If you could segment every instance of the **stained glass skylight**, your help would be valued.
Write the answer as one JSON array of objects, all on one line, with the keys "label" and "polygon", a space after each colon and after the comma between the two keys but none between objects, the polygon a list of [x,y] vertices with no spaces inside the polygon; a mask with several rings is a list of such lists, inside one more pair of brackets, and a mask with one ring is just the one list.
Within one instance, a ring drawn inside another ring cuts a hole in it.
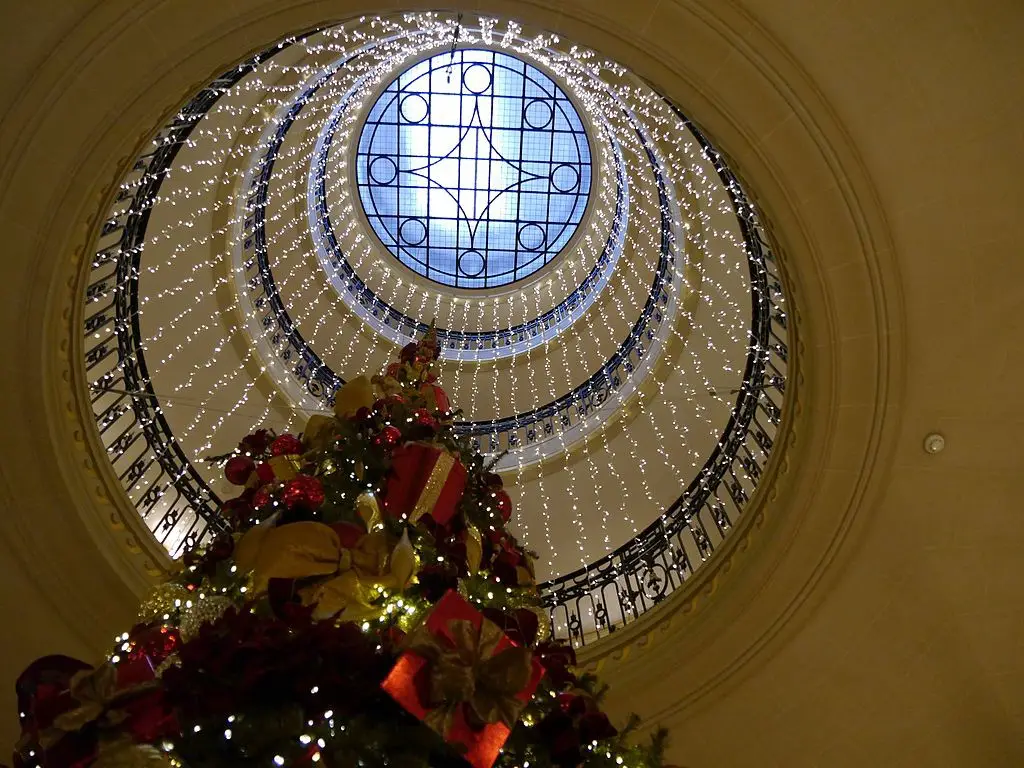
[{"label": "stained glass skylight", "polygon": [[458,288],[491,288],[524,279],[552,261],[570,241],[586,210],[591,184],[591,152],[581,117],[561,87],[538,68],[518,57],[490,49],[457,49],[432,56],[406,69],[386,87],[369,111],[359,139],[356,171],[360,198],[369,222],[382,243],[406,266],[433,281]]}]

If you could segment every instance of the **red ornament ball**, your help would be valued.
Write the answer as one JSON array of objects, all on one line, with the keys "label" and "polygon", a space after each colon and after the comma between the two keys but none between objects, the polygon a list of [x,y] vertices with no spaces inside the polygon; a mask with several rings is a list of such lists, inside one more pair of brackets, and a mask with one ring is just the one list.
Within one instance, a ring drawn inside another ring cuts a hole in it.
[{"label": "red ornament ball", "polygon": [[436,429],[439,424],[438,420],[434,417],[432,413],[426,409],[417,409],[413,414],[414,421],[418,426],[427,427],[431,429]]},{"label": "red ornament ball", "polygon": [[225,500],[221,507],[221,515],[235,525],[251,517],[254,510],[252,502],[252,495]]},{"label": "red ornament ball", "polygon": [[137,625],[131,629],[131,649],[127,654],[128,660],[132,662],[148,662],[150,668],[155,664],[159,664],[180,646],[181,640],[177,629],[170,628],[163,626],[149,626]]},{"label": "red ornament ball", "polygon": [[396,427],[392,425],[386,425],[374,439],[374,444],[387,448],[392,448],[396,446],[401,438],[401,431]]},{"label": "red ornament ball", "polygon": [[507,492],[502,489],[493,491],[492,504],[497,510],[501,516],[503,521],[507,523],[510,520],[512,512],[512,502]]},{"label": "red ornament ball", "polygon": [[234,456],[225,463],[224,473],[228,481],[235,485],[242,486],[246,484],[250,476],[257,466],[251,458],[244,456]]},{"label": "red ornament ball", "polygon": [[291,455],[303,453],[303,447],[301,442],[296,436],[286,433],[277,437],[270,445],[271,456]]},{"label": "red ornament ball", "polygon": [[255,466],[255,471],[259,479],[262,484],[268,484],[274,482],[275,478],[273,467],[268,463],[261,463]]},{"label": "red ornament ball", "polygon": [[299,475],[286,483],[282,495],[283,501],[288,510],[304,509],[312,511],[318,508],[323,504],[325,497],[323,486],[318,478],[306,475]]},{"label": "red ornament ball", "polygon": [[268,488],[260,488],[254,495],[252,499],[252,506],[256,509],[261,509],[272,503],[273,499]]}]

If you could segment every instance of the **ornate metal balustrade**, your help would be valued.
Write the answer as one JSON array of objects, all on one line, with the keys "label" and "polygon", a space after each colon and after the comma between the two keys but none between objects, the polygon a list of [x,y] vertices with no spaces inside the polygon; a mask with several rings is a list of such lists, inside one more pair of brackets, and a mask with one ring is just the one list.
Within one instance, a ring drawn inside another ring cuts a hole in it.
[{"label": "ornate metal balustrade", "polygon": [[[581,645],[634,621],[676,591],[719,546],[741,515],[765,471],[782,416],[788,354],[787,315],[782,278],[758,216],[727,164],[696,128],[687,122],[728,190],[745,241],[750,274],[752,307],[749,350],[743,379],[730,420],[700,473],[658,520],[624,546],[584,568],[542,585],[555,633]],[[224,93],[259,64],[295,42],[292,38],[261,52],[204,88],[154,136],[152,149],[138,157],[123,181],[101,228],[85,289],[83,364],[89,384],[99,438],[127,496],[158,541],[175,557],[224,527],[217,514],[219,501],[174,439],[149,378],[139,320],[138,283],[150,211],[176,155],[198,123]],[[647,303],[618,352],[582,386],[540,409],[498,421],[459,424],[459,430],[480,440],[485,452],[514,448],[540,439],[540,434],[568,428],[606,401],[645,357],[668,298],[666,290],[673,263],[661,172],[654,162],[662,201],[662,253]],[[507,328],[497,339],[478,340],[471,335],[446,335],[446,344],[505,344],[542,326]],[[303,341],[294,361],[298,375],[318,379],[326,368]],[[323,381],[323,396],[329,400],[342,381],[336,376]],[[268,315],[271,327],[282,319],[276,306]],[[277,333],[293,327],[286,313]],[[423,328],[409,319],[410,334]],[[255,253],[265,252],[254,239]]]},{"label": "ornate metal balustrade", "polygon": [[549,610],[555,635],[581,646],[634,621],[669,597],[713,554],[742,514],[766,469],[782,418],[788,355],[788,318],[782,280],[775,257],[755,210],[732,171],[699,130],[687,121],[729,192],[746,245],[751,285],[752,313],[749,350],[743,380],[732,415],[719,442],[699,474],[662,516],[629,542],[593,564],[543,584],[544,601]]},{"label": "ornate metal balustrade", "polygon": [[149,377],[139,319],[138,283],[148,221],[159,190],[177,154],[199,122],[226,92],[259,65],[293,43],[294,38],[266,49],[210,83],[191,99],[152,139],[152,149],[139,156],[123,179],[100,231],[85,289],[83,361],[99,437],[128,497],[155,537],[175,557],[226,526],[216,512],[220,503],[177,442],[163,414]]}]

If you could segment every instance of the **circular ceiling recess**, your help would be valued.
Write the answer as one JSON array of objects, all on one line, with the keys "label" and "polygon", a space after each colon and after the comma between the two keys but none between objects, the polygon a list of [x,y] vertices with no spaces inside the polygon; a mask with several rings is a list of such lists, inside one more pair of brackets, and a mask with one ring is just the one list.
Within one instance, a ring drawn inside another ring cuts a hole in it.
[{"label": "circular ceiling recess", "polygon": [[538,569],[556,633],[582,643],[634,620],[687,582],[735,529],[764,474],[784,413],[789,338],[784,283],[758,213],[721,155],[684,114],[635,73],[570,41],[502,19],[412,13],[359,19],[282,38],[190,95],[128,168],[102,218],[83,290],[83,370],[109,470],[155,539],[175,558],[219,529],[219,499],[234,495],[211,456],[225,453],[257,426],[297,432],[311,413],[331,410],[337,388],[356,375],[376,373],[433,323],[438,329],[440,381],[461,413],[456,428],[490,457],[516,501],[515,534],[539,555]]},{"label": "circular ceiling recess", "polygon": [[373,231],[391,254],[412,271],[446,287],[483,289],[499,287],[531,276],[560,254],[578,228],[590,195],[590,150],[582,120],[564,90],[536,66],[505,52],[469,47],[440,53],[413,64],[390,82],[371,107],[361,129],[355,163],[360,200]]}]

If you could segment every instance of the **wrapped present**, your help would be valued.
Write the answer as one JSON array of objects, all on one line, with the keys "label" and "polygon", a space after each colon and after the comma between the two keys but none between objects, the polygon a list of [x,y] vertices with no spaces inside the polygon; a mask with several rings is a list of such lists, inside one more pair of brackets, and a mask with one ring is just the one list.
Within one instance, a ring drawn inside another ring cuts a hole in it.
[{"label": "wrapped present", "polygon": [[454,591],[450,589],[436,605],[424,623],[406,639],[405,650],[381,687],[404,708],[437,732],[475,768],[490,768],[544,674],[544,668],[528,648],[517,646],[502,631]]},{"label": "wrapped present", "polygon": [[419,443],[408,443],[395,450],[392,457],[392,465],[387,481],[384,498],[383,509],[385,515],[392,518],[406,518],[411,522],[415,522],[424,515],[430,515],[437,524],[445,525],[454,515],[465,488],[467,476],[467,470],[456,457],[434,445]]},{"label": "wrapped present", "polygon": [[429,408],[435,411],[446,413],[451,410],[450,401],[446,392],[439,385],[428,383],[423,383],[420,388],[420,392],[424,398]]}]

